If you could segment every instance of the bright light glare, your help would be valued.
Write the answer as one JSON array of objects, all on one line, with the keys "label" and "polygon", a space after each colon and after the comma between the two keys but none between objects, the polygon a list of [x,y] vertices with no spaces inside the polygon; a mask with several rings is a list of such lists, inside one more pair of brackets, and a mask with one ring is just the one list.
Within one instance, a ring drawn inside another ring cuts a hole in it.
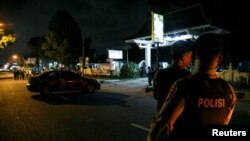
[{"label": "bright light glare", "polygon": [[194,35],[188,34],[185,35],[177,36],[170,38],[172,37],[166,37],[165,40],[170,41],[184,40],[191,39],[193,38],[196,39],[199,37]]},{"label": "bright light glare", "polygon": [[17,55],[13,55],[13,57],[12,55],[13,59],[17,59],[18,58]]}]

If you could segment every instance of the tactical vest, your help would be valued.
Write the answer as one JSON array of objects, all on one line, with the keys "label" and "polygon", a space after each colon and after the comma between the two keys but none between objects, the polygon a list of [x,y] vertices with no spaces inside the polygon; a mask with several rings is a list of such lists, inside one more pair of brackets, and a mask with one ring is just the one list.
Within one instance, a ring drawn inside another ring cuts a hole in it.
[{"label": "tactical vest", "polygon": [[222,125],[224,122],[235,103],[235,95],[233,91],[227,82],[220,78],[215,79],[211,79],[205,74],[196,74],[192,77],[184,80],[183,82],[183,86],[180,85],[180,87],[185,87],[179,89],[184,89],[182,96],[184,97],[185,101],[185,109],[181,116],[180,122],[185,122],[185,125],[192,124],[198,124],[196,125],[205,124],[213,124],[218,125],[216,124]]}]

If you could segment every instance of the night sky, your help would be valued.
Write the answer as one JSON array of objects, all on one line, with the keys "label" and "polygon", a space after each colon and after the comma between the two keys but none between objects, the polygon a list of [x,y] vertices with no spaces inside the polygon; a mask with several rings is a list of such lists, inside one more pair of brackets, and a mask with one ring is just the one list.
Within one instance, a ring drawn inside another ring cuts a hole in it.
[{"label": "night sky", "polygon": [[2,61],[11,54],[18,53],[24,55],[28,54],[30,50],[27,46],[27,41],[32,37],[37,37],[44,36],[48,29],[47,30],[48,23],[55,14],[57,10],[66,10],[73,16],[80,26],[83,36],[92,38],[91,48],[95,48],[98,54],[106,53],[106,48],[121,48],[124,44],[123,39],[140,30],[148,15],[150,6],[148,5],[147,0],[77,0],[0,0],[0,19],[5,19],[8,23],[7,27],[14,30],[17,35],[17,40],[15,44],[0,50],[0,57]]},{"label": "night sky", "polygon": [[[183,1],[187,4],[201,1],[203,4],[204,16],[212,23],[222,28],[231,30],[233,34],[228,40],[229,50],[236,59],[236,63],[239,59],[250,60],[249,40],[247,35],[249,26],[247,23],[249,10],[248,6],[244,0],[230,1],[225,2],[223,1],[199,0],[0,0],[0,20],[3,19],[8,22],[7,28],[14,30],[17,35],[17,40],[15,44],[7,47],[4,49],[0,49],[0,61],[4,61],[9,56],[15,53],[18,53],[24,55],[28,55],[30,50],[27,46],[27,41],[32,37],[39,37],[44,36],[48,29],[47,30],[48,23],[55,14],[57,10],[66,10],[72,15],[79,24],[83,35],[92,39],[90,47],[95,48],[98,54],[102,54],[107,52],[106,48],[115,49],[120,49],[124,44],[124,39],[140,31],[144,24],[150,17],[151,5],[148,4],[148,1],[155,3],[162,1],[169,3],[168,6],[183,6]],[[159,5],[162,6],[165,8],[165,5]]]}]

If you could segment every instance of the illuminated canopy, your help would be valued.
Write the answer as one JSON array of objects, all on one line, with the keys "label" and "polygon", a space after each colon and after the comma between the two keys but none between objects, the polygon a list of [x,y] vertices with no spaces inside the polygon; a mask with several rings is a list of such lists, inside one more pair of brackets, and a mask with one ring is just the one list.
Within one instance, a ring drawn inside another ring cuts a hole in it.
[{"label": "illuminated canopy", "polygon": [[[171,46],[174,41],[178,40],[194,40],[198,38],[201,34],[208,33],[229,33],[229,31],[220,28],[215,26],[211,25],[202,14],[202,11],[200,5],[195,5],[190,7],[164,14],[164,29],[163,42],[159,42],[159,47],[162,47]],[[148,19],[144,24],[141,30],[133,35],[129,37],[124,41],[127,43],[133,43],[137,44],[140,48],[146,48],[149,46],[154,47],[151,34],[151,19]]]}]

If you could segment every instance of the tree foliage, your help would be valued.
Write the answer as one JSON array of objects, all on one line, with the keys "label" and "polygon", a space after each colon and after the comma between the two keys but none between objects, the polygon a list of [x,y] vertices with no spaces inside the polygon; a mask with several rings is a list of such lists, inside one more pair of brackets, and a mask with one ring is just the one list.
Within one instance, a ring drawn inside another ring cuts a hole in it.
[{"label": "tree foliage", "polygon": [[2,48],[6,47],[15,43],[16,39],[16,35],[15,35],[14,31],[13,31],[9,29],[0,29],[0,48]]},{"label": "tree foliage", "polygon": [[52,60],[58,61],[58,62],[63,64],[66,65],[74,64],[78,62],[79,58],[82,54],[83,40],[80,28],[78,24],[70,14],[66,11],[62,11],[58,10],[55,16],[54,15],[49,23],[48,30],[49,28],[49,30],[45,36],[46,42],[43,43],[42,48],[42,49],[47,57]]},{"label": "tree foliage", "polygon": [[44,56],[44,51],[43,53],[42,46],[45,41],[46,41],[44,37],[32,37],[27,43],[27,45],[30,49],[31,47],[32,53],[31,52],[32,56]]},{"label": "tree foliage", "polygon": [[42,46],[45,42],[46,41],[44,37],[33,37],[27,42],[27,46],[30,48],[31,48],[32,51],[31,54],[32,57],[36,57],[38,59],[36,60],[41,59],[46,60],[45,54],[43,50],[42,51]]}]

